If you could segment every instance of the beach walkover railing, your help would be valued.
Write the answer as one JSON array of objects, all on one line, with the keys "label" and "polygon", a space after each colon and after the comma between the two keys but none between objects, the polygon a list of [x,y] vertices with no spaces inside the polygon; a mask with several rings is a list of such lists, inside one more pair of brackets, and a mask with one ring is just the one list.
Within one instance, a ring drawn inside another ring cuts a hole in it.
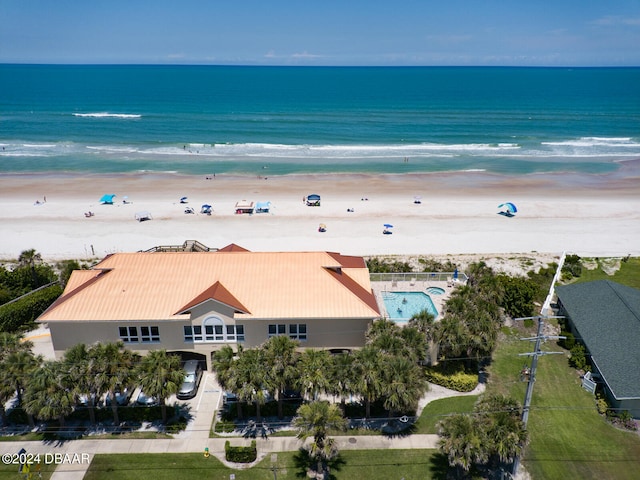
[{"label": "beach walkover railing", "polygon": [[144,251],[145,252],[203,252],[216,251],[218,248],[210,248],[200,242],[196,240],[187,240],[181,245],[166,245],[156,246]]},{"label": "beach walkover railing", "polygon": [[394,283],[399,282],[407,282],[411,283],[418,282],[426,282],[430,281],[435,282],[448,282],[457,278],[457,282],[465,284],[469,278],[464,273],[458,272],[409,272],[407,273],[370,273],[370,282],[390,282]]}]

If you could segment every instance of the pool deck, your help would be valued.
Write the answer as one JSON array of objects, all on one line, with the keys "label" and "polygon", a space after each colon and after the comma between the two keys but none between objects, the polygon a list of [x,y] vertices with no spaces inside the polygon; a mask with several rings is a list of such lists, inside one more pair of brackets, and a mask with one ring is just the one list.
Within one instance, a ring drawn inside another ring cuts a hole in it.
[{"label": "pool deck", "polygon": [[[429,295],[438,313],[437,321],[441,319],[444,304],[451,294],[454,289],[463,284],[455,281],[412,280],[408,281],[372,281],[371,284],[382,318],[392,318],[386,310],[383,295],[384,292],[421,292]],[[444,290],[444,294],[430,294],[426,289],[430,287],[437,287]],[[400,322],[400,326],[407,322]]]}]

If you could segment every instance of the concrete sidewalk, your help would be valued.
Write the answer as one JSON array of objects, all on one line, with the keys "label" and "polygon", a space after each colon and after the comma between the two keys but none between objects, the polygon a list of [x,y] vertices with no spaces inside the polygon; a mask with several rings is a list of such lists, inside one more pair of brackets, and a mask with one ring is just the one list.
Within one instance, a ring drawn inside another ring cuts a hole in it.
[{"label": "concrete sidewalk", "polygon": [[[196,453],[204,453],[204,448],[209,448],[210,454],[220,459],[224,459],[224,446],[227,438],[197,438],[192,438],[123,440],[115,439],[85,439],[51,443],[37,442],[0,442],[0,454],[15,454],[23,448],[30,454],[40,454],[42,458],[59,465],[51,476],[52,480],[82,480],[95,454]],[[437,435],[412,435],[400,438],[390,438],[377,436],[342,436],[334,437],[339,450],[396,449],[437,449]],[[255,438],[260,458],[270,453],[297,451],[302,445],[302,441],[294,437]],[[229,437],[231,444],[235,446],[250,445],[252,439]]]}]

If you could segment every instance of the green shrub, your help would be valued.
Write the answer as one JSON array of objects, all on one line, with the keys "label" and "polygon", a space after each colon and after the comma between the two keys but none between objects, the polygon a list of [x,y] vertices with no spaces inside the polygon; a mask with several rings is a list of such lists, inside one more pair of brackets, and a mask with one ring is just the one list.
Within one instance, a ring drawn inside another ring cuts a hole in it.
[{"label": "green shrub", "polygon": [[563,277],[569,278],[574,277],[579,277],[582,271],[582,267],[581,258],[577,255],[567,255],[564,262],[562,270]]},{"label": "green shrub", "polygon": [[582,344],[576,344],[570,351],[570,355],[569,362],[570,366],[579,370],[589,371],[591,369],[588,367],[585,348]]},{"label": "green shrub", "polygon": [[62,293],[62,287],[59,285],[52,285],[52,286],[32,294],[13,303],[0,307],[0,331],[11,332],[18,332],[32,326],[36,318],[42,314]]},{"label": "green shrub", "polygon": [[369,269],[370,273],[405,273],[412,272],[413,270],[410,264],[406,262],[395,261],[383,258],[381,259],[377,257],[372,257],[366,261],[367,268]]},{"label": "green shrub", "polygon": [[167,433],[176,434],[182,431],[186,430],[187,424],[187,420],[181,416],[176,419],[169,420],[166,425],[165,429]]},{"label": "green shrub", "polygon": [[250,463],[256,460],[257,454],[256,442],[254,439],[251,443],[251,446],[247,447],[232,447],[227,439],[225,443],[225,457],[227,461],[235,463]]},{"label": "green shrub", "polygon": [[427,367],[425,370],[425,378],[430,382],[444,387],[453,390],[461,392],[470,392],[478,385],[478,376],[466,373],[461,371],[450,374],[444,374]]},{"label": "green shrub", "polygon": [[235,429],[235,424],[234,422],[230,420],[221,419],[215,422],[214,431],[216,433],[232,433]]},{"label": "green shrub", "polygon": [[600,415],[604,415],[607,414],[609,407],[607,400],[603,397],[602,396],[598,396],[596,403],[597,410]]},{"label": "green shrub", "polygon": [[571,351],[576,344],[576,340],[575,337],[572,333],[565,331],[561,331],[560,336],[563,336],[567,338],[563,339],[560,339],[558,342],[559,345],[564,348]]},{"label": "green shrub", "polygon": [[534,301],[538,292],[538,286],[536,282],[528,278],[516,277],[511,277],[503,274],[497,277],[504,291],[501,304],[507,314],[513,318],[533,316],[534,311]]}]

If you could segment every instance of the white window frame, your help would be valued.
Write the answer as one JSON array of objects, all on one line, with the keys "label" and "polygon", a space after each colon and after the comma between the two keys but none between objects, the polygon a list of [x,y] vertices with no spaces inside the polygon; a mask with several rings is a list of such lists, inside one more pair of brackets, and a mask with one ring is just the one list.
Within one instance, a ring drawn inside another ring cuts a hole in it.
[{"label": "white window frame", "polygon": [[268,338],[275,337],[273,336],[286,335],[287,333],[287,325],[285,324],[269,324],[268,327]]},{"label": "white window frame", "polygon": [[292,339],[302,341],[307,341],[307,324],[289,324],[289,337]]},{"label": "white window frame", "polygon": [[203,343],[202,329],[202,325],[187,325],[183,327],[184,339],[185,342],[194,343]]},{"label": "white window frame", "polygon": [[[140,327],[140,341],[143,343],[160,343],[160,339],[159,328],[158,326],[149,326],[145,325]],[[144,332],[146,328],[147,333]]]},{"label": "white window frame", "polygon": [[183,329],[184,341],[191,343],[229,343],[244,342],[245,338],[244,325],[227,325],[220,317],[214,316],[209,316],[204,319],[201,325],[186,325]]},{"label": "white window frame", "polygon": [[307,341],[307,324],[269,324],[267,333],[269,338],[276,336],[287,335],[292,339],[303,341]]},{"label": "white window frame", "polygon": [[[137,326],[122,326],[118,327],[118,331],[120,340],[124,343],[139,343],[140,339],[138,332]],[[126,333],[123,335],[122,329],[124,329]]]}]

